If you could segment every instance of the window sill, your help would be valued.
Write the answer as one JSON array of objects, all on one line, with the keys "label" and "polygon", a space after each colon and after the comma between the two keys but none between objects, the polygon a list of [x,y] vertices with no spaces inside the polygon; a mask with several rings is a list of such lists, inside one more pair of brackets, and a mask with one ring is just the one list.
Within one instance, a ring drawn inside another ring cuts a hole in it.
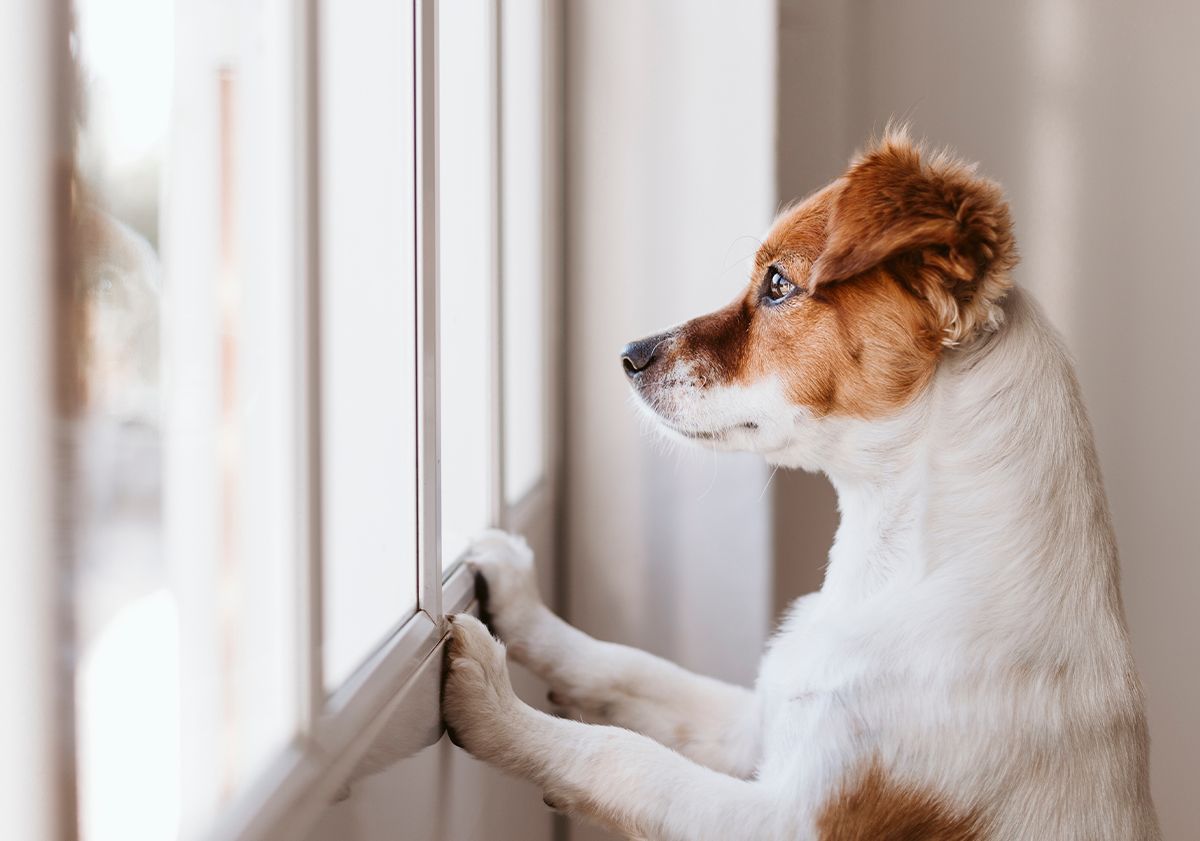
[{"label": "window sill", "polygon": [[[330,803],[347,795],[351,783],[414,754],[437,741],[444,730],[440,716],[440,691],[445,622],[418,610],[350,680],[331,697],[311,733],[303,736],[261,776],[257,784],[244,791],[226,810],[214,830],[197,836],[212,841],[279,841],[303,838]],[[455,565],[442,585],[442,604],[445,615],[474,609],[474,577],[464,565]]]}]

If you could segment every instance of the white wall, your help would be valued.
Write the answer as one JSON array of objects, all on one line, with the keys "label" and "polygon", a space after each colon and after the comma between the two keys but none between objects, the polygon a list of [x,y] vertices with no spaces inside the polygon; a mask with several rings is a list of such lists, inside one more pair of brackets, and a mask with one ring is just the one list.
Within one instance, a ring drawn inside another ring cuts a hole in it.
[{"label": "white wall", "polygon": [[768,504],[761,496],[769,473],[758,460],[688,448],[667,450],[633,408],[618,354],[625,343],[725,304],[744,287],[747,263],[774,210],[773,132],[774,12],[768,1],[743,4],[586,0],[570,4],[566,49],[572,58],[568,80],[567,449],[567,552],[570,619],[584,629],[671,655],[692,667],[750,682],[767,623],[765,610]]},{"label": "white wall", "polygon": [[[782,0],[780,54],[781,190],[786,196],[806,192],[834,176],[852,149],[894,115],[911,117],[917,131],[974,159],[1008,188],[1023,256],[1017,280],[1041,298],[1075,355],[1097,438],[1122,555],[1124,595],[1139,665],[1148,694],[1152,743],[1152,783],[1167,839],[1191,838],[1196,835],[1195,798],[1200,751],[1200,622],[1195,606],[1200,593],[1200,535],[1194,523],[1200,504],[1200,350],[1194,338],[1200,291],[1192,246],[1197,236],[1200,166],[1194,153],[1200,130],[1200,50],[1200,5],[1169,0],[1136,3],[1045,0],[999,3],[920,0],[904,3]],[[831,517],[828,492],[815,480],[799,480],[776,504],[824,527]]]},{"label": "white wall", "polygon": [[[575,0],[569,4],[566,38],[567,80],[566,443],[568,613],[574,623],[597,636],[644,647],[699,671],[751,683],[769,622],[769,494],[763,494],[769,474],[760,460],[688,449],[667,452],[634,411],[618,354],[624,343],[725,304],[743,288],[749,257],[774,212],[774,3],[767,0],[739,3],[686,0]],[[595,837],[591,830],[578,830],[572,838]]]}]

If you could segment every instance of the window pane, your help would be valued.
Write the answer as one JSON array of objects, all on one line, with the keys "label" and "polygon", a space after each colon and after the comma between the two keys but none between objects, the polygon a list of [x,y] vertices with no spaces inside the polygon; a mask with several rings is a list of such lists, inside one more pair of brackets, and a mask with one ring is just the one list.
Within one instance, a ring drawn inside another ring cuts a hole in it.
[{"label": "window pane", "polygon": [[320,306],[324,635],[325,686],[333,691],[416,607],[417,565],[416,531],[414,121],[412,4],[361,0],[326,0],[321,7],[320,49],[321,283]]},{"label": "window pane", "polygon": [[493,339],[492,312],[494,274],[495,166],[493,149],[495,132],[493,3],[488,0],[450,0],[440,6],[438,86],[439,129],[440,353],[442,532],[442,562],[447,568],[459,557],[471,535],[488,525],[490,515]]},{"label": "window pane", "polygon": [[245,788],[294,736],[297,722],[295,624],[295,393],[292,238],[293,197],[292,39],[285,5],[273,0],[76,0],[74,49],[81,92],[72,209],[76,249],[74,335],[77,358],[73,541],[77,554],[78,716],[81,828],[84,839],[163,839],[206,826],[221,803]]},{"label": "window pane", "polygon": [[541,0],[514,0],[501,4],[502,62],[502,193],[504,360],[503,380],[504,396],[505,498],[511,504],[525,495],[542,477],[545,467],[545,380],[543,192],[543,13]]}]

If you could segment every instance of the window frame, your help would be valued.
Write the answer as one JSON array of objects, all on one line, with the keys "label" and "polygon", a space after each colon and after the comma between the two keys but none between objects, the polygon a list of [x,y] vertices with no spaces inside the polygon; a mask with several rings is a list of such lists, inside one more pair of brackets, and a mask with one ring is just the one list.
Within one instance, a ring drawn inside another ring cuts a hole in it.
[{"label": "window frame", "polygon": [[442,732],[439,707],[441,656],[446,614],[471,609],[475,583],[466,569],[458,567],[443,579],[440,549],[438,354],[436,0],[408,0],[414,20],[415,281],[417,524],[416,546],[417,608],[331,693],[325,687],[321,654],[323,553],[321,535],[320,236],[319,202],[320,59],[318,40],[321,0],[305,0],[293,29],[296,40],[293,80],[297,87],[298,186],[297,261],[304,288],[298,304],[297,357],[302,360],[298,386],[301,394],[298,473],[302,478],[297,501],[301,548],[298,644],[301,662],[299,731],[296,739],[259,779],[223,808],[212,831],[201,836],[216,841],[301,838],[356,773],[368,751],[384,730],[409,736],[378,762],[387,765],[438,741]]},{"label": "window frame", "polygon": [[[322,0],[305,0],[292,31],[296,38],[294,77],[297,88],[297,265],[304,289],[298,304],[297,355],[301,359],[298,512],[301,554],[298,637],[302,674],[298,737],[258,780],[225,806],[213,830],[201,837],[215,841],[269,841],[303,837],[331,802],[346,791],[346,782],[415,753],[441,738],[440,683],[447,614],[476,610],[473,575],[466,568],[441,557],[438,365],[437,42],[437,0],[409,0],[414,18],[415,95],[417,384],[417,609],[334,693],[325,692],[320,654],[321,634],[320,365],[319,304],[320,297],[318,148],[319,125],[317,28]],[[559,454],[557,329],[558,297],[557,149],[556,90],[551,69],[557,65],[555,4],[541,1],[543,79],[541,132],[546,148],[541,197],[544,283],[539,318],[544,319],[545,364],[541,406],[546,431],[541,476],[518,501],[505,500],[502,236],[502,72],[500,0],[490,0],[494,63],[492,128],[493,174],[493,271],[491,304],[493,404],[489,431],[492,439],[491,514],[494,525],[521,532],[537,529],[553,535]],[[386,756],[367,756],[384,731],[390,736]],[[545,588],[553,571],[552,560],[539,566]]]},{"label": "window frame", "polygon": [[[318,25],[322,0],[305,0],[287,7],[292,45],[290,88],[296,142],[292,158],[297,201],[293,229],[295,267],[296,493],[293,509],[298,550],[295,644],[299,657],[297,733],[291,743],[204,828],[181,827],[181,838],[248,841],[302,838],[360,768],[382,733],[408,735],[381,763],[397,760],[437,741],[443,733],[438,702],[446,615],[473,607],[474,577],[460,564],[444,574],[440,548],[439,414],[438,409],[437,0],[407,0],[414,16],[416,217],[417,385],[417,609],[336,691],[328,695],[323,682],[320,433],[319,86]],[[74,94],[67,47],[72,0],[5,6],[0,17],[18,48],[0,58],[11,71],[0,80],[0,97],[18,117],[0,135],[0,168],[23,175],[0,199],[1,235],[21,286],[11,311],[20,330],[0,331],[8,360],[23,360],[23,374],[0,382],[4,394],[15,397],[13,423],[0,425],[5,452],[22,452],[27,485],[11,499],[0,540],[17,559],[0,594],[7,626],[23,630],[0,639],[1,662],[23,673],[22,690],[0,706],[23,737],[1,762],[5,778],[23,783],[4,787],[8,815],[22,837],[76,839],[74,775],[74,661],[53,653],[69,649],[74,605],[65,597],[72,572],[61,546],[71,539],[59,530],[67,501],[54,419],[70,412],[52,387],[70,353],[63,321],[71,247],[64,178],[73,127],[65,112]],[[558,406],[559,218],[557,47],[560,6],[552,0],[540,0],[545,154],[541,201],[544,282],[541,306],[546,347],[542,406],[545,435],[542,475],[519,501],[505,501],[503,415],[503,283],[501,261],[501,0],[489,0],[495,46],[493,134],[494,176],[492,339],[495,357],[491,373],[499,399],[492,401],[492,518],[499,527],[548,535],[552,551],[559,479]],[[553,558],[542,558],[543,588],[552,574]]]}]

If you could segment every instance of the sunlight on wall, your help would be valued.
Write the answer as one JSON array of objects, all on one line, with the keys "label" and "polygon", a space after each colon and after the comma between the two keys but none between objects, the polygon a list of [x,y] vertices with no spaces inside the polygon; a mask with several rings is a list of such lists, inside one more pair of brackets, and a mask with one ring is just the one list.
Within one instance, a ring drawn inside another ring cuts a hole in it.
[{"label": "sunlight on wall", "polygon": [[[769,507],[762,493],[771,473],[756,456],[715,454],[698,447],[666,449],[634,408],[616,353],[625,343],[725,304],[742,289],[750,269],[741,258],[769,223],[774,205],[775,3],[700,4],[679,0],[654,4],[603,1],[572,4],[565,47],[572,62],[568,80],[568,195],[578,196],[568,216],[566,360],[568,381],[586,386],[567,388],[567,554],[570,619],[589,632],[668,656],[686,667],[730,680],[750,682],[770,623]],[[734,622],[712,622],[712,616],[738,616]]]}]

